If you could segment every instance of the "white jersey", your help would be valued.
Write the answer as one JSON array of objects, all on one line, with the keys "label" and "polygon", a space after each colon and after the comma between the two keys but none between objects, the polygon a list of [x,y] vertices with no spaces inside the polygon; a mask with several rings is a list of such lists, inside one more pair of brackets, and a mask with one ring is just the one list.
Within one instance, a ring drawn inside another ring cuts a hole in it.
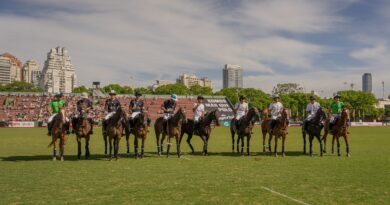
[{"label": "white jersey", "polygon": [[283,108],[283,107],[282,103],[278,102],[275,102],[271,103],[269,107],[269,111],[271,112],[271,119],[274,120],[281,116],[281,113],[280,113]]},{"label": "white jersey", "polygon": [[308,104],[306,108],[306,110],[309,114],[307,118],[308,119],[312,119],[317,111],[319,110],[320,106],[321,105],[317,102],[312,103],[314,104],[310,103]]},{"label": "white jersey", "polygon": [[245,103],[238,103],[235,105],[236,115],[236,119],[238,120],[240,119],[247,114],[248,110],[248,103],[244,102]]},{"label": "white jersey", "polygon": [[199,119],[203,114],[205,111],[205,107],[203,103],[198,105],[196,102],[193,106],[193,109],[195,109],[194,114],[194,119],[196,122],[200,120]]}]

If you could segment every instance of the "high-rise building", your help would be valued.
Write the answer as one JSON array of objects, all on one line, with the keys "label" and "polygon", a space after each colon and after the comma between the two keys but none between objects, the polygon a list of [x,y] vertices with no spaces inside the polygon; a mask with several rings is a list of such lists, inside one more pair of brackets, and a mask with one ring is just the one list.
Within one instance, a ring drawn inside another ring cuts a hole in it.
[{"label": "high-rise building", "polygon": [[62,48],[58,47],[57,48],[53,48],[49,51],[47,55],[47,59],[45,62],[44,67],[42,71],[41,84],[40,82],[41,87],[45,89],[48,93],[56,93],[60,92],[65,93],[72,93],[73,88],[77,87],[75,70],[71,62],[71,58],[68,54],[68,52],[65,47]]},{"label": "high-rise building", "polygon": [[199,85],[203,87],[212,87],[212,83],[211,80],[206,77],[200,78],[193,74],[183,74],[179,76],[179,77],[176,81],[177,83],[181,83],[185,85],[185,86],[189,88],[190,87],[195,85]]},{"label": "high-rise building", "polygon": [[10,59],[11,65],[10,75],[11,77],[11,82],[20,81],[22,81],[22,62],[17,58],[13,55],[7,52],[1,55],[2,56]]},{"label": "high-rise building", "polygon": [[33,60],[28,60],[23,66],[22,74],[24,83],[25,82],[30,83],[36,86],[39,86],[40,79],[41,75],[41,71],[37,62]]},{"label": "high-rise building", "polygon": [[242,75],[243,69],[240,67],[242,66],[236,65],[226,64],[223,70],[223,88],[242,88],[243,86],[243,73]]},{"label": "high-rise building", "polygon": [[12,67],[10,59],[6,57],[0,56],[0,84],[7,84],[11,83],[11,67]]},{"label": "high-rise building", "polygon": [[372,77],[371,73],[364,73],[362,77],[362,88],[363,92],[367,92],[371,93],[372,91]]}]

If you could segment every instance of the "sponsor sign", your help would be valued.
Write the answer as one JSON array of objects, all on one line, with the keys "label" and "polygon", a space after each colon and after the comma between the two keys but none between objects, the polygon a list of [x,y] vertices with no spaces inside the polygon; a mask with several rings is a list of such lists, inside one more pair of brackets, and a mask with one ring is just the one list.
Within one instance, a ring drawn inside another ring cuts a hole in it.
[{"label": "sponsor sign", "polygon": [[225,98],[218,98],[206,97],[204,101],[206,111],[211,111],[217,109],[218,111],[219,117],[219,121],[225,126],[230,126],[230,121],[234,118],[234,114],[232,106],[229,101]]},{"label": "sponsor sign", "polygon": [[34,121],[12,121],[9,123],[9,127],[15,127],[28,128],[35,127],[35,125]]}]

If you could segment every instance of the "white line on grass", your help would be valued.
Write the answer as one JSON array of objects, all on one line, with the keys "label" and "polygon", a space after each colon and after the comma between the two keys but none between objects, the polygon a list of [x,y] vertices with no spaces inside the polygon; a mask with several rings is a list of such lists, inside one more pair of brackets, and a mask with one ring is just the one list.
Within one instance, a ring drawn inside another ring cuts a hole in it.
[{"label": "white line on grass", "polygon": [[180,157],[183,159],[190,160],[192,159],[182,156]]},{"label": "white line on grass", "polygon": [[262,186],[261,188],[265,190],[270,191],[270,192],[286,198],[291,200],[300,204],[306,205],[310,205],[309,204],[299,200],[293,198],[283,194],[275,191],[269,188]]}]

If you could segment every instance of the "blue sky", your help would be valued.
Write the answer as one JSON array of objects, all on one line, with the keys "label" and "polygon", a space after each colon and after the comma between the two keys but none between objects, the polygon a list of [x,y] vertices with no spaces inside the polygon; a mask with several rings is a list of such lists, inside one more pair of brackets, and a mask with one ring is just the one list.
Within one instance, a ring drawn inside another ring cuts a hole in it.
[{"label": "blue sky", "polygon": [[100,80],[104,84],[111,82],[141,86],[148,86],[158,79],[174,80],[180,73],[194,73],[200,76],[208,76],[213,80],[216,89],[221,88],[222,68],[225,63],[241,65],[244,69],[244,86],[260,88],[268,92],[278,83],[296,82],[302,84],[307,91],[313,90],[328,96],[337,91],[345,88],[344,82],[355,84],[355,89],[361,89],[361,75],[366,72],[372,72],[374,90],[378,97],[382,96],[381,82],[385,80],[386,96],[390,91],[390,46],[389,42],[390,30],[390,2],[383,0],[372,0],[368,1],[356,0],[298,0],[240,1],[236,0],[218,1],[199,1],[171,0],[159,1],[147,0],[143,1],[67,0],[60,1],[42,0],[2,0],[0,6],[0,52],[10,52],[23,61],[34,58],[42,66],[48,51],[55,46],[67,46],[78,75],[80,85],[90,85],[92,81]]}]

